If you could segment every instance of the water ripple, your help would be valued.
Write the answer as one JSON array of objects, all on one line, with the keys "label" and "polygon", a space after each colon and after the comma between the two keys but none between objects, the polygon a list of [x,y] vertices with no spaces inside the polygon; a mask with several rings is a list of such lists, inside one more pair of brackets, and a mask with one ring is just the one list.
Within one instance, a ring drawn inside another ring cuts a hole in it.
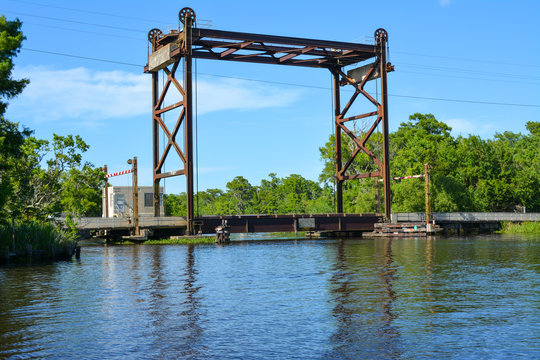
[{"label": "water ripple", "polygon": [[540,357],[539,241],[528,238],[491,236],[474,238],[282,241],[278,242],[244,241],[223,247],[205,246],[124,246],[84,247],[81,261],[0,268],[0,358],[152,358],[227,359],[250,358],[422,359],[529,358]]}]

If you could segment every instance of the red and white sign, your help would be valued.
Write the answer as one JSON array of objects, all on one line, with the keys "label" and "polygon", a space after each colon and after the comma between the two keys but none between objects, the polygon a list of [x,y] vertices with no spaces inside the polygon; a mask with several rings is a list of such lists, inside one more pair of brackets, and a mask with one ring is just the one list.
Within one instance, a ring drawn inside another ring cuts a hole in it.
[{"label": "red and white sign", "polygon": [[128,170],[127,170],[114,173],[108,174],[105,175],[106,178],[114,177],[117,176],[127,174],[132,172],[132,169]]}]

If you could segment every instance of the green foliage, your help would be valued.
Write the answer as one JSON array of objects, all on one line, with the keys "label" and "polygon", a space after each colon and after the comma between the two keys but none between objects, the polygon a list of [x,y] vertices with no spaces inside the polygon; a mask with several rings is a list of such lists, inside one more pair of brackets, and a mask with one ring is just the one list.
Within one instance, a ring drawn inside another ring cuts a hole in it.
[{"label": "green foliage", "polygon": [[[323,188],[316,182],[305,179],[299,175],[293,174],[282,179],[271,173],[268,179],[262,179],[260,186],[252,186],[247,179],[239,176],[227,183],[227,190],[210,189],[202,191],[195,195],[195,213],[201,215],[267,214],[310,213],[325,213],[332,212],[333,196],[330,188]],[[186,193],[175,195],[165,195],[165,213],[169,216],[186,216]]]},{"label": "green foliage", "polygon": [[[54,133],[52,142],[28,136],[21,148],[23,154],[18,161],[17,171],[12,174],[13,195],[7,205],[7,210],[14,217],[23,217],[27,219],[39,219],[43,220],[52,215],[56,216],[63,212],[75,217],[86,216],[96,216],[100,215],[101,199],[101,189],[104,184],[104,174],[99,168],[94,168],[91,164],[82,162],[82,154],[88,150],[88,145],[77,135],[60,136]],[[46,163],[46,167],[41,166]]]},{"label": "green foliage", "polygon": [[26,221],[13,223],[13,227],[9,226],[0,226],[0,249],[4,249],[9,246],[12,251],[18,254],[26,254],[30,245],[33,250],[39,250],[44,252],[44,257],[53,257],[60,252],[67,252],[71,255],[70,251],[75,244],[75,238],[70,234],[59,229],[51,223],[47,223],[35,221]]},{"label": "green foliage", "polygon": [[[20,93],[29,81],[12,79],[13,59],[20,49],[24,37],[20,31],[21,21],[7,21],[4,16],[0,16],[0,223],[4,230],[11,226],[12,231],[16,226],[19,233],[26,234],[25,225],[21,224],[14,226],[21,220],[25,220],[35,233],[47,240],[52,230],[47,220],[50,216],[56,216],[63,212],[68,216],[66,222],[70,227],[70,234],[75,234],[74,217],[100,215],[101,188],[104,184],[104,177],[101,171],[82,161],[82,155],[89,147],[80,136],[62,136],[54,134],[52,141],[34,138],[30,129],[20,129],[18,124],[6,120],[3,115],[7,106],[7,101]],[[61,238],[70,237],[63,232]]]},{"label": "green foliage", "polygon": [[173,194],[164,194],[165,216],[186,216],[187,212],[187,208],[186,193],[181,193],[177,195]]},{"label": "green foliage", "polygon": [[8,22],[3,14],[0,18],[0,219],[0,223],[4,222],[8,216],[6,214],[3,207],[12,195],[14,185],[12,181],[13,173],[16,168],[17,161],[22,155],[21,147],[25,138],[30,135],[30,131],[25,128],[20,130],[18,124],[11,122],[4,118],[4,114],[7,106],[7,100],[19,94],[27,84],[29,80],[16,80],[12,79],[13,59],[19,51],[24,37],[20,29],[22,23],[18,20]]},{"label": "green foliage", "polygon": [[[390,134],[391,176],[405,176],[423,174],[425,162],[431,164],[431,204],[433,212],[482,211],[512,211],[526,207],[528,211],[540,211],[540,122],[527,122],[528,136],[509,132],[495,135],[494,139],[484,140],[475,135],[453,138],[450,133],[451,128],[430,114],[415,114],[409,116],[409,121],[402,123],[396,132]],[[196,213],[201,215],[317,213],[331,213],[335,208],[333,188],[335,169],[335,137],[331,135],[328,141],[319,149],[324,165],[319,178],[319,184],[295,174],[280,179],[273,172],[257,186],[251,185],[248,180],[240,176],[227,183],[226,191],[215,189],[199,192],[196,202]],[[377,179],[369,178],[343,183],[344,211],[352,213],[376,213]],[[420,178],[392,182],[392,212],[425,212],[425,180]],[[186,216],[186,198],[183,194],[166,196],[166,215]],[[353,160],[347,173],[354,174],[378,171],[376,164],[365,154],[361,153]],[[343,163],[347,162],[357,146],[348,135],[342,133]],[[366,145],[377,157],[381,158],[381,134],[375,133]],[[355,134],[360,140],[365,135],[359,132]],[[382,194],[382,182],[378,193]]]},{"label": "green foliage", "polygon": [[519,223],[509,222],[503,222],[502,227],[499,233],[516,234],[540,234],[540,222],[523,222]]},{"label": "green foliage", "polygon": [[[430,114],[421,114],[417,113],[410,116],[408,121],[401,124],[397,131],[390,134],[390,176],[405,176],[423,174],[425,162],[431,164],[431,197],[432,211],[439,212],[466,211],[512,211],[524,207],[529,211],[540,211],[540,122],[528,122],[526,127],[530,134],[525,135],[508,132],[495,135],[493,139],[484,140],[477,136],[461,137],[453,138],[450,133],[451,128]],[[423,212],[425,208],[425,190],[424,179],[412,179],[392,183],[392,212]],[[374,183],[372,179],[344,182],[344,212],[375,212]],[[335,165],[334,136],[330,136],[329,141],[319,149],[325,166],[319,180],[327,185],[334,182]],[[378,170],[367,156],[363,155],[352,163],[349,174]],[[348,136],[342,138],[343,148],[343,162],[347,161],[354,150],[354,144]],[[380,138],[372,137],[367,144],[379,158],[377,151],[380,147]],[[358,132],[357,137],[362,138],[363,134]]]},{"label": "green foliage", "polygon": [[246,179],[241,176],[237,176],[230,182],[226,183],[227,193],[227,204],[228,202],[227,210],[229,214],[251,214],[256,213],[254,207],[256,200],[256,192],[247,179]]},{"label": "green foliage", "polygon": [[0,17],[0,116],[4,115],[7,104],[6,100],[14,97],[20,94],[29,81],[25,79],[21,80],[16,80],[12,79],[12,71],[14,66],[13,59],[20,50],[22,42],[25,38],[20,29],[22,24],[18,19],[14,21],[8,21],[3,14]]}]

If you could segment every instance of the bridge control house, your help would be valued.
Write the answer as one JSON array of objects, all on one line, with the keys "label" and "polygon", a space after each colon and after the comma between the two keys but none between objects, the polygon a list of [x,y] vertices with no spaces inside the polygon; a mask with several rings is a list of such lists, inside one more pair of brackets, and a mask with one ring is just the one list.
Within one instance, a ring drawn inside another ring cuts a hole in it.
[{"label": "bridge control house", "polygon": [[[134,212],[133,205],[133,188],[130,186],[109,186],[107,189],[102,189],[102,217],[132,217]],[[153,216],[153,190],[152,186],[140,186],[138,189],[138,210],[139,216]],[[160,187],[160,214],[164,214],[163,195],[163,187]]]}]

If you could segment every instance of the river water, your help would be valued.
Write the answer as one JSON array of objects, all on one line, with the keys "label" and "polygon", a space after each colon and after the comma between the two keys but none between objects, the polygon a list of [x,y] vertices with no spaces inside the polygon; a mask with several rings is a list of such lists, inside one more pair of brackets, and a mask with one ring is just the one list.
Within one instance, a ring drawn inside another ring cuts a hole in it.
[{"label": "river water", "polygon": [[80,260],[28,266],[0,266],[0,358],[112,358],[281,359],[285,358],[318,359],[540,359],[540,236],[486,236],[427,239],[376,239],[257,241],[236,241],[227,246],[202,245],[194,246],[171,245],[85,246]]}]

